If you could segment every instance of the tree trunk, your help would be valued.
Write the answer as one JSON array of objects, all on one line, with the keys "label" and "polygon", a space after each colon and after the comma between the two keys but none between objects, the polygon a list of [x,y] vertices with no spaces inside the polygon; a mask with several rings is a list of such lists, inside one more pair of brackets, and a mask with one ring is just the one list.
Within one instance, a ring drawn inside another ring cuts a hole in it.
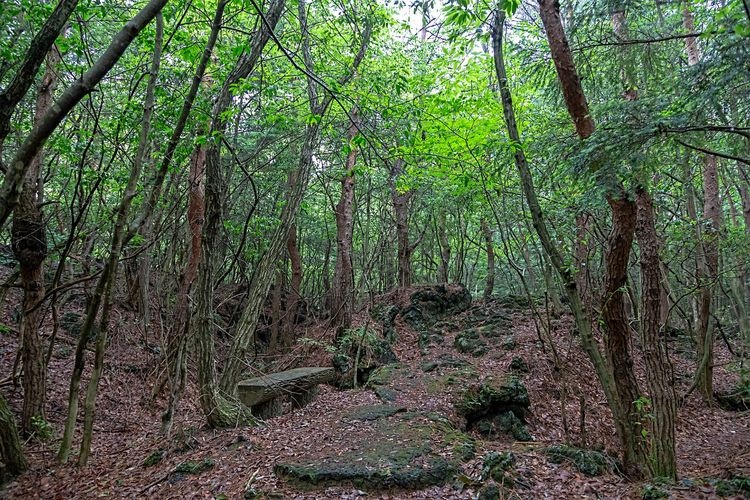
[{"label": "tree trunk", "polygon": [[[68,459],[78,412],[78,398],[80,381],[84,366],[84,353],[87,341],[99,312],[99,306],[103,304],[98,332],[95,337],[95,356],[93,370],[87,387],[84,408],[84,429],[78,461],[79,465],[85,465],[89,457],[92,438],[95,403],[99,381],[103,368],[112,298],[120,255],[128,234],[127,222],[132,201],[137,193],[137,187],[143,165],[147,155],[148,139],[154,106],[154,93],[161,55],[161,44],[163,36],[163,22],[159,7],[148,19],[157,18],[156,38],[148,85],[144,102],[144,110],[139,139],[138,147],[125,189],[115,214],[116,220],[111,240],[108,258],[96,286],[96,290],[87,308],[85,321],[80,334],[75,354],[74,367],[70,383],[68,408],[63,437],[58,454],[58,460],[63,463]],[[137,17],[143,15],[143,10]]]},{"label": "tree trunk", "polygon": [[[704,160],[703,179],[704,203],[703,220],[697,224],[699,244],[702,248],[703,262],[699,262],[698,277],[699,299],[697,325],[697,354],[698,364],[696,368],[695,379],[698,390],[709,405],[713,403],[714,310],[715,292],[719,274],[719,233],[721,226],[721,219],[717,165],[717,158],[712,155],[706,155]],[[700,52],[698,48],[696,37],[686,37],[685,45],[690,67],[700,62]],[[688,33],[694,33],[693,17],[689,2],[686,2],[683,8],[683,28]]]},{"label": "tree trunk", "polygon": [[[302,264],[297,242],[297,226],[295,222],[290,228],[286,244],[287,251],[289,258],[291,270],[291,275],[290,286],[286,304],[285,317],[282,332],[282,346],[289,346],[293,340],[297,313],[299,305],[302,280]],[[289,185],[294,184],[290,178]]]},{"label": "tree trunk", "polygon": [[[24,188],[19,198],[19,203],[14,211],[12,227],[12,248],[20,267],[21,284],[24,292],[22,307],[21,328],[21,356],[23,367],[23,380],[24,396],[21,423],[22,430],[27,433],[33,430],[33,418],[44,418],[44,407],[46,396],[46,366],[42,341],[39,332],[44,310],[41,304],[45,294],[44,265],[48,250],[47,246],[46,229],[41,207],[43,192],[43,180],[42,171],[43,149],[40,149],[31,161],[24,180]],[[36,104],[35,121],[41,120],[51,106],[57,82],[56,67],[60,60],[60,54],[54,45],[47,56],[46,70],[39,85]]]},{"label": "tree trunk", "polygon": [[21,443],[13,414],[4,398],[0,393],[0,485],[24,472],[27,468],[27,464],[22,449]]},{"label": "tree trunk", "polygon": [[79,0],[61,0],[40,29],[31,42],[18,71],[6,89],[0,96],[0,154],[5,139],[10,131],[10,122],[18,104],[23,98],[33,84],[37,73],[44,60],[57,50],[53,44],[67,23]]},{"label": "tree trunk", "polygon": [[168,406],[162,417],[162,433],[169,434],[176,409],[184,387],[186,376],[188,334],[190,326],[190,295],[192,286],[197,276],[199,264],[201,260],[202,230],[204,222],[204,207],[206,150],[204,144],[198,144],[192,154],[188,179],[188,201],[187,216],[190,235],[190,244],[188,250],[188,261],[181,277],[178,289],[177,303],[174,314],[174,326],[168,330],[168,337],[166,349],[166,363],[170,381],[170,392]]},{"label": "tree trunk", "polygon": [[398,286],[405,288],[411,286],[412,279],[411,258],[411,244],[409,240],[409,202],[414,192],[410,190],[401,192],[397,186],[398,178],[404,174],[404,160],[400,159],[396,159],[391,166],[389,179],[396,226],[397,244],[397,253],[398,271],[397,280]]},{"label": "tree trunk", "polygon": [[352,120],[349,126],[348,135],[349,151],[346,162],[346,170],[341,180],[341,192],[335,215],[337,232],[337,253],[334,271],[333,287],[331,291],[330,312],[331,316],[330,325],[341,332],[350,328],[352,319],[353,307],[353,237],[354,215],[355,175],[354,169],[359,148],[353,143],[358,131],[356,120],[357,111],[355,107],[350,114]]},{"label": "tree trunk", "polygon": [[486,219],[482,218],[480,222],[481,228],[485,241],[487,257],[487,276],[483,295],[485,300],[491,299],[494,290],[495,272],[495,258],[493,234]]},{"label": "tree trunk", "polygon": [[440,259],[438,271],[438,282],[443,283],[449,283],[449,267],[451,251],[450,245],[447,233],[446,211],[441,206],[438,210],[437,225],[437,236],[440,252]]},{"label": "tree trunk", "polygon": [[[651,477],[664,477],[676,480],[677,473],[675,451],[675,425],[677,413],[672,364],[668,357],[666,343],[660,337],[661,282],[662,278],[659,250],[659,239],[656,232],[653,203],[647,191],[639,189],[637,193],[637,222],[636,231],[640,252],[641,286],[641,311],[640,326],[641,342],[646,364],[646,378],[650,395],[653,421],[646,441],[648,446],[647,454]],[[645,423],[648,418],[641,418]]]},{"label": "tree trunk", "polygon": [[641,418],[634,403],[641,395],[634,372],[629,343],[630,335],[630,327],[625,310],[625,290],[629,258],[634,236],[636,221],[636,206],[624,192],[617,199],[610,195],[608,201],[612,211],[612,229],[606,254],[606,273],[604,283],[604,297],[601,305],[604,324],[606,352],[617,386],[617,393],[622,414],[613,413],[620,430],[624,456],[623,460],[627,475],[634,477],[642,477],[646,472],[646,461],[645,450],[641,442]]}]

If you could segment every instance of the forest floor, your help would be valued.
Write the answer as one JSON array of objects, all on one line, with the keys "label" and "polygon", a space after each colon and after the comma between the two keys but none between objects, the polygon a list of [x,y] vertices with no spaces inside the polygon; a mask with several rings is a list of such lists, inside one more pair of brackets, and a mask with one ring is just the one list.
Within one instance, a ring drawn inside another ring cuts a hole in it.
[{"label": "forest floor", "polygon": [[[0,491],[0,496],[11,498],[91,498],[96,496],[142,498],[243,498],[249,490],[265,498],[477,498],[484,479],[483,458],[491,451],[512,451],[516,458],[513,473],[515,488],[499,491],[506,498],[642,498],[644,483],[630,483],[612,470],[594,478],[583,474],[571,463],[552,464],[545,451],[549,446],[565,442],[563,418],[565,414],[571,442],[581,442],[581,399],[585,408],[584,430],[588,447],[611,452],[617,446],[610,415],[590,364],[577,339],[571,336],[572,321],[567,317],[551,320],[552,333],[564,370],[555,372],[548,347],[543,350],[530,311],[520,309],[504,310],[511,322],[507,332],[515,342],[506,348],[494,348],[479,358],[454,350],[454,332],[446,331],[443,343],[431,345],[427,353],[419,350],[419,334],[397,317],[394,349],[403,376],[393,381],[394,405],[415,415],[442,415],[448,425],[461,430],[463,423],[452,404],[470,384],[509,372],[513,357],[521,357],[529,367],[520,377],[528,390],[531,406],[526,425],[534,440],[522,443],[506,437],[491,439],[468,430],[475,441],[475,455],[461,462],[459,480],[415,490],[397,489],[377,491],[340,484],[300,487],[275,475],[274,465],[340,457],[356,462],[357,444],[374,438],[377,421],[352,419],[352,410],[383,404],[370,387],[342,390],[323,385],[317,398],[303,409],[290,409],[260,426],[213,430],[205,427],[192,375],[170,438],[159,433],[165,397],[151,398],[159,358],[157,334],[139,332],[132,313],[117,308],[112,319],[112,333],[98,400],[92,456],[88,466],[56,465],[55,455],[66,410],[68,382],[72,368],[76,337],[61,330],[50,361],[47,418],[54,431],[47,441],[31,440],[24,446],[31,469]],[[677,448],[680,482],[667,488],[672,498],[716,498],[718,479],[750,475],[750,412],[732,412],[706,407],[694,393],[680,409],[677,427]],[[332,336],[321,322],[300,327],[299,336],[317,340],[298,344],[280,364],[291,367],[330,364],[330,355],[318,347]],[[682,339],[669,340],[679,394],[688,390],[695,362],[690,345]],[[722,341],[716,343],[716,391],[729,391],[737,382],[737,375],[728,371],[732,357]],[[5,375],[11,372],[18,340],[13,330],[0,335],[0,365]],[[443,356],[462,360],[462,368],[441,367],[425,373],[423,361]],[[2,390],[16,412],[20,410],[21,389],[6,383]],[[193,474],[177,471],[188,459],[204,465],[207,470]],[[501,309],[500,304],[476,302],[474,308]],[[430,446],[439,453],[453,453],[437,441]],[[161,458],[152,466],[143,464],[152,455]],[[466,375],[465,379],[449,377],[456,371]],[[360,314],[356,323],[372,322]],[[94,353],[87,353],[89,367]],[[642,365],[636,361],[638,372],[642,375]],[[636,341],[636,360],[640,358]]]}]

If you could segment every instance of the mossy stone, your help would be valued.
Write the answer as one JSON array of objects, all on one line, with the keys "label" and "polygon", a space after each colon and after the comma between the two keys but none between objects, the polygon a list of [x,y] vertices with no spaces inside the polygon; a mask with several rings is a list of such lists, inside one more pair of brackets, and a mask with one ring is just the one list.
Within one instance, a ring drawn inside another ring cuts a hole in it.
[{"label": "mossy stone", "polygon": [[579,472],[591,477],[600,475],[608,470],[618,468],[616,461],[604,453],[590,450],[586,450],[566,445],[555,445],[546,449],[546,453],[550,462],[557,464],[567,461],[571,461]]},{"label": "mossy stone", "polygon": [[368,405],[355,408],[347,413],[344,417],[345,420],[368,421],[373,421],[382,418],[386,418],[395,414],[406,411],[406,407],[387,404],[381,405]]},{"label": "mossy stone", "polygon": [[457,334],[454,340],[454,347],[460,352],[470,354],[474,357],[479,357],[484,355],[490,350],[486,343],[481,340],[480,335],[476,329],[468,329]]},{"label": "mossy stone", "polygon": [[206,471],[211,469],[215,466],[215,462],[212,458],[207,458],[200,461],[187,460],[177,465],[173,470],[174,473],[183,474],[198,474]]}]

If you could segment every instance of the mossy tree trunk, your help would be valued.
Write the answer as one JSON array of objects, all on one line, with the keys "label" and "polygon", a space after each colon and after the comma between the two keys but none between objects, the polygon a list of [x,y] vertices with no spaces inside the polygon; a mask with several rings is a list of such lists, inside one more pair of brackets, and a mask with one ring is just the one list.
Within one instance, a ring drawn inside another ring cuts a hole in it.
[{"label": "mossy tree trunk", "polygon": [[0,393],[0,486],[7,480],[11,479],[24,472],[27,468],[27,464],[23,453],[18,431],[14,417],[4,397]]}]

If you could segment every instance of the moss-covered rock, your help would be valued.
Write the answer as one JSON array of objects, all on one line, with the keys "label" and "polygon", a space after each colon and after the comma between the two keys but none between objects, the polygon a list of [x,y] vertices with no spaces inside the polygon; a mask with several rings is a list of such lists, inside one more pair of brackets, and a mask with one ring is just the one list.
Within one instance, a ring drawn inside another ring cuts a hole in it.
[{"label": "moss-covered rock", "polygon": [[501,500],[501,498],[505,498],[505,493],[498,484],[490,483],[481,487],[478,493],[478,500]]},{"label": "moss-covered rock", "polygon": [[389,343],[375,335],[373,330],[356,329],[351,331],[339,339],[335,354],[332,359],[332,365],[339,375],[337,379],[337,386],[341,388],[351,388],[354,383],[354,369],[356,365],[358,383],[366,383],[374,371],[383,365],[396,364],[398,360]]},{"label": "moss-covered rock", "polygon": [[750,498],[750,477],[739,476],[735,476],[728,479],[722,479],[714,480],[713,482],[716,494],[721,497],[739,496],[746,498]]},{"label": "moss-covered rock", "polygon": [[[78,337],[82,331],[85,319],[85,316],[75,312],[67,312],[61,316],[59,323],[62,329],[74,336]],[[97,322],[95,322],[88,337],[87,341],[91,341],[96,337],[98,330]]]},{"label": "moss-covered rock", "polygon": [[459,401],[455,403],[456,410],[469,421],[475,421],[490,415],[495,415],[511,410],[518,418],[523,420],[530,405],[527,389],[515,375],[509,375],[499,379],[489,378],[484,380],[481,384],[470,387],[463,395]]},{"label": "moss-covered rock", "polygon": [[546,455],[551,463],[559,464],[567,461],[572,463],[578,471],[588,476],[597,476],[611,470],[619,470],[620,468],[615,459],[601,452],[590,450],[586,450],[566,445],[555,445],[546,449]]},{"label": "moss-covered rock", "polygon": [[373,390],[380,400],[385,403],[391,403],[395,401],[398,397],[396,391],[388,387],[384,386],[376,386]]},{"label": "moss-covered rock", "polygon": [[514,356],[511,361],[510,365],[510,369],[515,372],[524,373],[529,373],[529,368],[527,364],[523,358],[519,356]]},{"label": "moss-covered rock", "polygon": [[[303,459],[294,463],[279,463],[274,466],[274,474],[301,486],[327,485],[341,483],[352,484],[357,488],[386,489],[395,488],[418,489],[451,481],[459,469],[459,460],[452,457],[451,445],[454,437],[451,433],[452,428],[443,421],[439,422],[426,420],[423,415],[416,413],[401,413],[392,418],[375,420],[371,438],[352,443],[354,448],[343,454],[316,459]],[[436,449],[441,444],[447,448]]]},{"label": "moss-covered rock", "polygon": [[406,369],[404,365],[400,363],[391,363],[378,367],[371,372],[366,384],[367,387],[384,386],[391,385],[394,380],[398,377],[403,377]]},{"label": "moss-covered rock", "polygon": [[457,334],[454,340],[454,346],[459,352],[469,354],[475,357],[481,357],[489,351],[489,347],[481,338],[479,332],[475,329],[468,329]]},{"label": "moss-covered rock", "polygon": [[454,405],[458,413],[466,419],[467,429],[475,428],[483,434],[490,436],[500,434],[508,434],[519,440],[526,441],[531,440],[531,436],[525,428],[525,416],[530,404],[528,393],[524,385],[513,374],[498,380],[488,378],[480,384],[470,387]]},{"label": "moss-covered rock", "polygon": [[198,474],[211,469],[215,466],[215,461],[210,458],[206,458],[200,461],[187,460],[177,465],[172,472],[176,474]]},{"label": "moss-covered rock", "polygon": [[453,285],[419,286],[410,296],[410,304],[401,310],[400,314],[404,321],[415,330],[420,333],[419,342],[420,349],[424,353],[431,344],[441,344],[448,325],[438,325],[439,321],[448,316],[457,314],[467,309],[471,304],[471,294],[465,286],[459,284]]},{"label": "moss-covered rock", "polygon": [[372,421],[391,416],[406,411],[406,407],[387,404],[380,405],[369,405],[357,407],[351,410],[343,417],[345,420],[366,421]]},{"label": "moss-covered rock", "polygon": [[483,459],[483,471],[488,472],[497,467],[499,467],[505,470],[510,470],[515,466],[516,458],[512,452],[503,452],[491,451],[486,454]]},{"label": "moss-covered rock", "polygon": [[447,354],[443,354],[436,358],[431,360],[426,360],[421,363],[421,369],[426,373],[443,368],[460,368],[465,367],[469,364],[464,360]]},{"label": "moss-covered rock", "polygon": [[384,304],[376,304],[370,311],[370,317],[382,326],[384,338],[389,342],[395,341],[396,335],[395,320],[400,311],[399,307],[393,304]]}]

